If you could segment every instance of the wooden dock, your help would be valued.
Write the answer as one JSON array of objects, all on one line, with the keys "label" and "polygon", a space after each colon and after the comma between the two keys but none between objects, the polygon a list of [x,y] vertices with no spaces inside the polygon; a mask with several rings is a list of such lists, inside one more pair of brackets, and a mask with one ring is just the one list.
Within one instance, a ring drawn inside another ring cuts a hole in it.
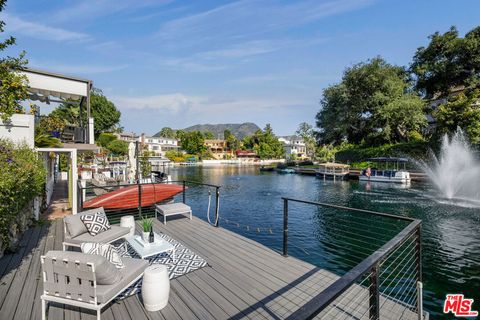
[{"label": "wooden dock", "polygon": [[[166,226],[157,221],[153,224],[155,231],[168,234],[208,261],[208,266],[172,280],[169,303],[166,308],[158,312],[147,312],[144,308],[140,297],[136,295],[111,304],[102,311],[102,319],[142,320],[169,319],[283,319],[295,311],[307,301],[336,280],[338,276],[292,257],[284,257],[278,253],[256,242],[222,228],[216,228],[197,218],[191,220],[180,218],[169,220]],[[0,259],[0,319],[41,319],[41,304],[39,298],[43,289],[41,274],[40,256],[50,250],[62,250],[63,227],[60,219],[54,222],[33,228],[26,232],[16,253],[6,255]],[[56,304],[50,304],[48,319],[95,319],[95,315],[87,310]],[[397,303],[387,301],[387,306],[398,309],[391,313],[384,319],[417,319],[416,315]],[[368,291],[358,286],[351,289],[357,291],[356,295]],[[359,301],[359,307],[368,306],[368,301]],[[352,314],[352,319],[361,318]],[[337,309],[331,315],[339,314]],[[139,223],[136,230],[140,230]]]}]

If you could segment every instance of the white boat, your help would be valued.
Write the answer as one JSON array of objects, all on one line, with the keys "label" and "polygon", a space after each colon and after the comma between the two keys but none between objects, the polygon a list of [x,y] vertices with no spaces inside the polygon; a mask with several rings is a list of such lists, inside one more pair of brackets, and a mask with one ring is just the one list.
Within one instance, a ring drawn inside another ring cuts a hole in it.
[{"label": "white boat", "polygon": [[[365,160],[379,164],[385,164],[385,169],[371,168],[363,169],[359,178],[360,181],[384,182],[391,183],[399,183],[406,184],[411,182],[410,173],[406,169],[406,162],[408,162],[408,159],[404,158],[382,157],[377,158],[372,158]],[[403,165],[403,169],[399,168],[402,163]]]},{"label": "white boat", "polygon": [[319,168],[315,170],[316,174],[317,177],[325,179],[342,180],[343,180],[347,178],[349,174],[349,170],[350,166],[348,165],[337,163],[328,162],[326,163],[319,164]]}]

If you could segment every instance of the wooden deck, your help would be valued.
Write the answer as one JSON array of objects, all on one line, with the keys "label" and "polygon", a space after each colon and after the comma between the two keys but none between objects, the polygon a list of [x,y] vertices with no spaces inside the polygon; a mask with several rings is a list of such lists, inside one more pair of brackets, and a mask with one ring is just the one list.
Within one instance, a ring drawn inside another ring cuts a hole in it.
[{"label": "wooden deck", "polygon": [[[215,228],[195,217],[192,221],[182,218],[169,220],[166,226],[155,220],[154,231],[167,234],[179,241],[208,261],[209,266],[172,280],[169,304],[159,312],[146,312],[139,296],[133,296],[112,304],[102,311],[102,319],[149,319],[283,319],[337,279],[336,275],[307,263],[291,257],[286,258],[260,244],[222,228]],[[28,230],[22,240],[20,250],[13,254],[9,254],[0,259],[0,319],[41,319],[40,297],[42,290],[40,255],[51,250],[62,250],[63,228],[61,221],[58,221]],[[95,319],[95,315],[87,310],[56,304],[49,304],[49,319]],[[415,318],[408,311],[402,318]],[[406,309],[400,306],[399,314]],[[354,290],[366,290],[361,287]],[[399,305],[389,302],[394,307]]]}]

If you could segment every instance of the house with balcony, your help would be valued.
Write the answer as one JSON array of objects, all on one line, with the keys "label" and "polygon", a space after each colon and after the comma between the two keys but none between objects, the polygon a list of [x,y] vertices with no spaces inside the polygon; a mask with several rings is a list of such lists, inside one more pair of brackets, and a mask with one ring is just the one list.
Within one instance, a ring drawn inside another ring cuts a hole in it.
[{"label": "house with balcony", "polygon": [[284,136],[277,138],[283,145],[286,160],[287,159],[303,159],[308,158],[306,154],[306,146],[304,141],[301,137],[294,135],[290,136]]},{"label": "house with balcony", "polygon": [[180,149],[179,144],[177,139],[170,138],[164,137],[153,137],[147,136],[143,134],[137,139],[141,144],[143,150],[147,150],[157,156],[165,157],[165,153],[169,151],[177,151]]},{"label": "house with balcony", "polygon": [[228,149],[228,144],[226,140],[220,139],[207,139],[203,142],[207,148],[211,153],[214,159],[219,160],[230,158],[232,158],[234,155],[233,151]]},{"label": "house with balcony", "polygon": [[139,141],[140,136],[133,132],[122,132],[120,133],[115,133],[115,135],[117,138],[119,140],[129,142],[127,143]]}]

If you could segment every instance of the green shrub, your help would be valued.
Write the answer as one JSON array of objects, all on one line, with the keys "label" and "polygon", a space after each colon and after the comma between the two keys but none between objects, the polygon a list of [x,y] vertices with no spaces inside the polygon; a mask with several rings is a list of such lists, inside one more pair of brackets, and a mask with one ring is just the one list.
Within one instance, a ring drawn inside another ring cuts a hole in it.
[{"label": "green shrub", "polygon": [[42,161],[34,151],[25,145],[21,145],[17,146],[6,140],[0,139],[0,235],[3,248],[9,246],[9,239],[8,234],[10,225],[14,222],[18,214],[37,196],[42,195],[45,189],[45,184],[46,172]]},{"label": "green shrub", "polygon": [[376,147],[372,147],[352,146],[336,153],[335,156],[336,161],[347,163],[363,162],[366,158],[381,157],[405,157],[413,159],[424,159],[428,154],[429,146],[428,142],[422,141],[413,141],[409,142],[406,142],[394,144],[387,144]]}]

